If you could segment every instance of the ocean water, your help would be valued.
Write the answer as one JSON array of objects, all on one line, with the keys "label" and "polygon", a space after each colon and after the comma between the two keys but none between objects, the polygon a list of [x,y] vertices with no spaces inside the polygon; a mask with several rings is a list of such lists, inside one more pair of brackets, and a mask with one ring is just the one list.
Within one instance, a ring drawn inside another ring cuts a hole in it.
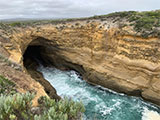
[{"label": "ocean water", "polygon": [[142,99],[135,97],[128,96],[121,93],[117,93],[108,89],[104,88],[100,86],[93,86],[87,83],[83,80],[82,79],[78,73],[74,71],[62,71],[55,68],[47,67],[40,66],[38,69],[43,74],[44,78],[50,82],[54,87],[57,91],[57,94],[61,96],[66,96],[71,98],[76,101],[82,101],[84,105],[86,110],[83,117],[84,120],[160,120],[160,108],[152,104],[143,101]]}]

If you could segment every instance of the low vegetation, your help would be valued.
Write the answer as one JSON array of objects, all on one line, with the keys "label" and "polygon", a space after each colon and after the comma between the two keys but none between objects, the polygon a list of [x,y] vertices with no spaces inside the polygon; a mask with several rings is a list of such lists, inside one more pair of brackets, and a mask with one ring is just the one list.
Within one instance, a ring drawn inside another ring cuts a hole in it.
[{"label": "low vegetation", "polygon": [[[122,20],[122,19],[128,21],[130,26],[133,26],[134,30],[139,33],[141,33],[142,37],[156,36],[160,37],[160,10],[155,10],[157,11],[153,11],[139,12],[133,11],[117,12],[105,15],[96,15],[92,17],[80,18],[61,19],[41,20],[26,20],[26,21],[2,22],[0,24],[0,28],[8,28],[8,26],[13,27],[19,27],[34,26],[44,24],[56,24],[60,23],[65,24],[66,22],[87,20],[87,22],[93,20],[98,19],[102,21],[104,21],[108,19],[109,18],[111,18],[113,21],[114,22]],[[124,24],[126,25],[125,22]]]},{"label": "low vegetation", "polygon": [[62,99],[59,101],[58,102],[54,100],[47,97],[43,96],[38,100],[39,106],[35,107],[32,106],[32,101],[35,95],[35,93],[29,93],[31,92],[23,93],[19,93],[14,89],[15,85],[10,81],[2,76],[0,76],[0,120],[66,120],[70,119],[71,120],[79,119],[85,110],[83,105],[82,102],[74,102],[73,100],[66,98]]},{"label": "low vegetation", "polygon": [[100,18],[98,19],[102,18],[101,19],[106,17],[107,18],[111,18],[116,19],[113,21],[118,21],[122,19],[124,19],[129,22],[129,25],[133,27],[135,31],[141,33],[142,37],[149,37],[150,35],[152,36],[156,36],[160,37],[160,10],[156,10],[158,11],[153,11],[139,12],[133,11],[117,12],[106,15],[98,16],[94,16],[94,18]]},{"label": "low vegetation", "polygon": [[0,56],[0,63],[3,63],[17,70],[22,71],[22,70],[21,66],[17,64],[12,62],[7,58],[1,55]]},{"label": "low vegetation", "polygon": [[47,97],[44,96],[39,99],[39,105],[41,106],[39,106],[43,112],[42,113],[42,114],[34,116],[35,120],[65,120],[72,119],[70,120],[77,119],[78,119],[85,110],[82,102],[74,102],[73,100],[66,98],[63,99],[57,102],[55,100],[47,98]]},{"label": "low vegetation", "polygon": [[3,95],[1,94],[5,95],[12,94],[16,93],[15,86],[15,84],[10,81],[2,76],[0,74],[0,95]]}]

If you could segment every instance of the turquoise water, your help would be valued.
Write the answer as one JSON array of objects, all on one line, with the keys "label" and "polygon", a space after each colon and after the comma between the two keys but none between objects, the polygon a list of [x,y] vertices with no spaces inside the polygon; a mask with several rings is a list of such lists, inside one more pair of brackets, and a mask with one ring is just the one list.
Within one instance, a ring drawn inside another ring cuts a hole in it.
[{"label": "turquoise water", "polygon": [[66,96],[71,98],[75,100],[76,101],[80,101],[80,100],[84,103],[86,111],[83,118],[85,120],[160,120],[160,108],[157,107],[151,104],[145,102],[139,98],[135,97],[128,96],[123,94],[117,93],[113,91],[103,88],[99,86],[94,86],[90,85],[83,80],[81,78],[77,72],[73,71],[62,71],[55,68],[43,67],[42,65],[38,70],[42,72],[44,76],[44,78],[48,80],[54,87],[57,91],[58,95],[63,96],[61,97]]}]

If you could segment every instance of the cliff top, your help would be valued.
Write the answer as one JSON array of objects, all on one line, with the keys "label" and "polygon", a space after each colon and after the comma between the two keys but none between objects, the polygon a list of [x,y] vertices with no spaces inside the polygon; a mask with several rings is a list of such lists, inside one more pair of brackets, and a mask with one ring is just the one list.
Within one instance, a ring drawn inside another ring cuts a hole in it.
[{"label": "cliff top", "polygon": [[16,21],[4,22],[4,21],[0,23],[0,29],[7,30],[10,28],[21,27],[26,28],[24,27],[32,26],[32,27],[40,25],[49,24],[65,24],[71,22],[81,21],[85,21],[88,23],[90,23],[94,21],[94,20],[98,20],[102,22],[105,21],[112,21],[112,23],[119,23],[121,28],[128,26],[131,26],[134,30],[136,32],[141,34],[143,38],[144,37],[152,36],[155,37],[160,37],[160,10],[155,10],[157,11],[147,11],[143,12],[131,11],[118,12],[112,13],[105,15],[96,16],[83,18],[62,19],[48,20],[36,20]]},{"label": "cliff top", "polygon": [[[19,21],[9,22],[1,22],[0,27],[0,53],[2,57],[0,55],[0,69],[0,74],[16,83],[21,91],[37,91],[37,99],[41,94],[45,95],[50,94],[48,85],[43,87],[40,83],[44,83],[45,82],[40,82],[39,75],[35,74],[36,79],[31,78],[31,74],[26,73],[23,65],[24,61],[24,53],[30,46],[34,47],[34,51],[39,51],[34,54],[30,51],[29,53],[34,56],[42,53],[43,57],[47,61],[53,61],[54,66],[59,66],[65,69],[63,66],[67,66],[67,70],[72,68],[81,73],[86,75],[85,78],[90,82],[94,84],[101,85],[107,88],[110,88],[117,91],[140,96],[159,105],[160,105],[160,78],[159,74],[160,68],[160,48],[159,50],[160,42],[160,10],[157,11],[141,12],[130,11],[126,12],[118,12],[100,16],[95,16],[87,18],[66,19],[56,20]],[[31,60],[31,66],[36,66],[32,62]],[[38,46],[43,49],[35,49]],[[149,37],[145,39],[141,37]]]}]

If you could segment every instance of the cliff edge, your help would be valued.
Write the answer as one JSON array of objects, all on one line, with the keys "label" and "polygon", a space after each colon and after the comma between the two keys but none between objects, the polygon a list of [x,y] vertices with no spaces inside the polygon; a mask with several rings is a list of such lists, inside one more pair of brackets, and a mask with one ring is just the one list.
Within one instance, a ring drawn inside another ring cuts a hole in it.
[{"label": "cliff edge", "polygon": [[[79,72],[87,82],[96,85],[98,85],[131,95],[141,96],[144,99],[160,105],[160,10],[155,11],[143,12],[128,11],[130,12],[119,12],[101,16],[96,16],[88,18],[74,19],[54,20],[32,21],[10,22],[4,22],[0,24],[0,55],[3,56],[12,63],[9,69],[7,65],[0,63],[1,68],[0,73],[1,74],[9,78],[16,78],[14,80],[20,88],[24,89],[28,88],[37,90],[38,95],[45,95],[46,91],[43,89],[46,87],[40,84],[30,77],[25,78],[25,76],[29,76],[29,73],[24,65],[24,55],[28,48],[32,47],[33,51],[38,48],[40,50],[37,50],[45,62],[53,65],[61,69],[73,69]],[[29,86],[25,88],[24,85]]]}]

